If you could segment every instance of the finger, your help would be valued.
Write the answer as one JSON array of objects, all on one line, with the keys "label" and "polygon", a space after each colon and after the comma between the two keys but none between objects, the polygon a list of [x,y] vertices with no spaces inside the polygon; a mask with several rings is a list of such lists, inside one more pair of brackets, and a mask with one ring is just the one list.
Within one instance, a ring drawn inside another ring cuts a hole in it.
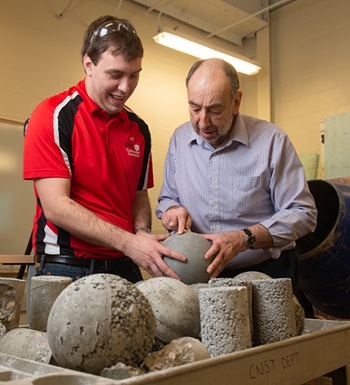
[{"label": "finger", "polygon": [[224,259],[223,258],[220,262],[214,269],[210,275],[210,279],[216,278],[224,269],[226,265],[226,263]]},{"label": "finger", "polygon": [[189,230],[191,227],[192,223],[192,219],[190,215],[188,215],[186,219],[185,228],[187,230]]},{"label": "finger", "polygon": [[175,218],[173,217],[169,217],[167,221],[166,222],[166,229],[173,231],[177,231],[178,229],[178,224],[176,216]]},{"label": "finger", "polygon": [[161,241],[165,240],[167,238],[172,234],[168,233],[167,234],[163,234],[155,235],[156,238],[158,242]]},{"label": "finger", "polygon": [[181,280],[179,276],[162,260],[164,259],[162,259],[157,263],[159,263],[158,267],[161,272],[162,276],[164,276],[172,278],[179,280]]},{"label": "finger", "polygon": [[142,267],[150,276],[154,278],[157,277],[162,277],[163,275],[162,271],[161,270],[156,263],[153,263]]},{"label": "finger", "polygon": [[184,262],[188,259],[184,255],[178,252],[168,248],[164,247],[163,247],[161,251],[162,255],[165,256],[178,260],[182,262]]},{"label": "finger", "polygon": [[[222,253],[218,253],[216,257],[213,260],[209,266],[208,265],[207,272],[210,274],[212,274],[215,270],[220,269],[220,264],[221,266],[225,264],[224,258],[224,254]],[[222,266],[221,269],[223,269]],[[220,270],[219,272],[221,272]]]},{"label": "finger", "polygon": [[174,217],[168,213],[167,212],[163,214],[161,219],[162,221],[162,225],[168,230],[176,231],[177,229],[177,220],[175,216],[176,221],[175,219],[174,221]]},{"label": "finger", "polygon": [[210,260],[215,257],[216,258],[218,257],[220,250],[219,246],[217,244],[213,244],[204,256],[205,260]]},{"label": "finger", "polygon": [[184,230],[185,232],[186,226],[186,221],[184,217],[179,217],[178,220],[178,228],[177,230],[179,234],[183,234]]}]

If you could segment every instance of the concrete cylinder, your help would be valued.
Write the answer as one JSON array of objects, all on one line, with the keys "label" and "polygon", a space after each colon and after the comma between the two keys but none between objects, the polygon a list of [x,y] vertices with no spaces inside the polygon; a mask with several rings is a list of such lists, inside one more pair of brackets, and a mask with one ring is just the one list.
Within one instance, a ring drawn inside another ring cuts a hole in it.
[{"label": "concrete cylinder", "polygon": [[249,313],[247,287],[222,287],[202,289],[199,290],[200,311],[201,321],[202,343],[206,346],[209,351],[211,356],[215,357],[251,347],[251,335]]},{"label": "concrete cylinder", "polygon": [[47,321],[53,304],[60,293],[72,282],[72,278],[57,276],[38,276],[36,277],[32,277],[31,281],[30,300],[30,320],[29,325],[30,329],[46,332],[47,330]]},{"label": "concrete cylinder", "polygon": [[253,293],[253,312],[254,334],[254,340],[256,345],[261,345],[287,339],[297,335],[295,313],[295,306],[293,298],[292,284],[290,278],[278,278],[280,279],[262,280],[256,280],[252,281]]},{"label": "concrete cylinder", "polygon": [[253,324],[252,303],[252,282],[248,280],[242,278],[242,279],[234,277],[235,278],[215,278],[209,281],[209,287],[229,287],[240,286],[245,287],[247,288],[248,302],[249,319],[251,332],[252,342],[252,346],[254,346],[254,328]]},{"label": "concrete cylinder", "polygon": [[25,328],[16,328],[7,333],[1,340],[0,347],[0,353],[1,353],[29,360],[47,364],[53,363],[52,353],[49,346],[46,333]]},{"label": "concrete cylinder", "polygon": [[25,280],[16,279],[12,278],[0,278],[0,324],[5,328],[7,332],[18,327],[20,318],[22,302],[23,302],[25,287]]}]

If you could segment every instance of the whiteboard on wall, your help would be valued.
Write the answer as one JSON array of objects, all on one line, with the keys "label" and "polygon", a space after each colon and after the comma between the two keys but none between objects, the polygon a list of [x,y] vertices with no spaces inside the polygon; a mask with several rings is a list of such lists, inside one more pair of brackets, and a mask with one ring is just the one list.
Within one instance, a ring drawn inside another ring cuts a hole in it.
[{"label": "whiteboard on wall", "polygon": [[344,113],[328,117],[324,119],[324,180],[350,176],[350,163],[349,159],[350,145],[350,112]]},{"label": "whiteboard on wall", "polygon": [[24,254],[30,237],[35,207],[35,201],[33,189],[33,182],[22,180],[23,146],[23,125],[19,124],[14,124],[0,121],[0,255]]}]

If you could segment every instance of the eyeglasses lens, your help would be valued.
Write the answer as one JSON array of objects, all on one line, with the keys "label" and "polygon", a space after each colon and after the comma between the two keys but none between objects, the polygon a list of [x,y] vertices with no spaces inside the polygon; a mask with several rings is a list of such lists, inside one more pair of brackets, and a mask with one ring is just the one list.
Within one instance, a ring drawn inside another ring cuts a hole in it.
[{"label": "eyeglasses lens", "polygon": [[132,33],[136,34],[136,31],[132,24],[125,20],[122,21],[118,20],[114,20],[116,21],[112,21],[102,24],[93,34],[90,41],[90,46],[96,38],[98,35],[98,37],[102,37],[114,32],[119,32],[123,27],[123,29]]}]

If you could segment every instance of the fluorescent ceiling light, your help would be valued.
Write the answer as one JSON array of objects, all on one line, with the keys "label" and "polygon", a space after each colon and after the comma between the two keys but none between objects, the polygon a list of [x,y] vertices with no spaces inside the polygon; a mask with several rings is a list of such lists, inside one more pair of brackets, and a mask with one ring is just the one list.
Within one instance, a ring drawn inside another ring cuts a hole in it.
[{"label": "fluorescent ceiling light", "polygon": [[201,59],[216,58],[220,58],[228,62],[234,66],[237,71],[249,75],[253,75],[259,72],[260,68],[258,63],[238,54],[232,54],[227,51],[220,49],[220,51],[210,47],[208,43],[203,44],[197,40],[191,37],[187,37],[183,34],[171,29],[163,28],[153,39],[158,43],[168,47],[182,52],[196,57]]}]

